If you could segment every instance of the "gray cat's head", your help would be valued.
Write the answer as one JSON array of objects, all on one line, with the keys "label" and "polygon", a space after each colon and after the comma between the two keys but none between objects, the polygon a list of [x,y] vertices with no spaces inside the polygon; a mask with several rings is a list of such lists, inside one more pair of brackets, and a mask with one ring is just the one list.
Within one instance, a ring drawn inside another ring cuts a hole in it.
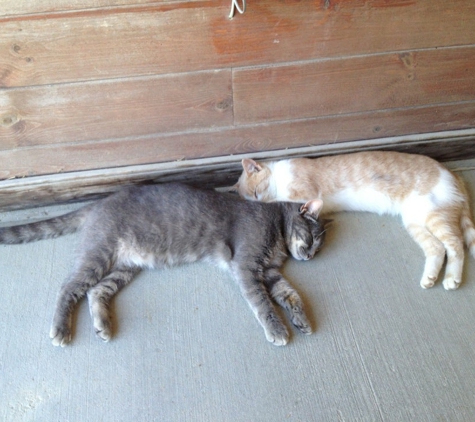
[{"label": "gray cat's head", "polygon": [[323,205],[322,200],[312,200],[300,206],[298,215],[294,216],[287,231],[287,246],[292,256],[298,260],[310,260],[319,251],[323,244],[325,237],[325,224],[329,221],[319,219],[318,217]]}]

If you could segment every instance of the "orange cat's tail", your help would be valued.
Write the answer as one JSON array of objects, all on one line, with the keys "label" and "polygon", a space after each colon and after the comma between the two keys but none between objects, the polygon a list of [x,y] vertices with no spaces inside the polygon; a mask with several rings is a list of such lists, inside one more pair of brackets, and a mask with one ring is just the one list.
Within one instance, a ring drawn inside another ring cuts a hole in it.
[{"label": "orange cat's tail", "polygon": [[475,258],[475,227],[470,214],[470,209],[467,202],[467,205],[463,207],[462,211],[461,220],[461,225],[465,242],[470,251],[471,255]]},{"label": "orange cat's tail", "polygon": [[475,226],[472,218],[470,206],[470,199],[464,183],[463,179],[457,175],[456,175],[459,182],[459,187],[463,194],[464,198],[461,215],[460,223],[462,230],[464,239],[467,246],[472,256],[475,258]]}]

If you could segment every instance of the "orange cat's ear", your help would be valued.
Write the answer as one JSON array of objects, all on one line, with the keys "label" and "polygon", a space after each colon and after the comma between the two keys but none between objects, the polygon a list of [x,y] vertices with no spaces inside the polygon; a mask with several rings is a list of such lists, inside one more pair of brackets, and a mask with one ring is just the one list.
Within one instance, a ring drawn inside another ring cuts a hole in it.
[{"label": "orange cat's ear", "polygon": [[258,163],[255,161],[251,159],[243,159],[242,162],[242,166],[247,175],[252,175],[250,174],[256,173],[262,170],[262,166]]},{"label": "orange cat's ear", "polygon": [[238,183],[235,184],[235,185],[219,188],[219,191],[224,192],[237,192],[238,190]]},{"label": "orange cat's ear", "polygon": [[300,211],[302,213],[307,213],[311,214],[314,218],[317,218],[323,206],[323,201],[320,199],[316,199],[314,200],[308,201],[307,203],[301,206]]}]

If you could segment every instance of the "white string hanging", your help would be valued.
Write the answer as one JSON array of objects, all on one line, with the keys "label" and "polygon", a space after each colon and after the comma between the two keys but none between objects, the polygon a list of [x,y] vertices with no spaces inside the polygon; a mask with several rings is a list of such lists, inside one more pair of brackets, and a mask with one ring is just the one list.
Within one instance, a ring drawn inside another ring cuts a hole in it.
[{"label": "white string hanging", "polygon": [[246,0],[241,0],[242,2],[242,7],[240,7],[239,2],[239,0],[231,0],[231,10],[229,15],[229,19],[233,19],[235,12],[235,8],[241,14],[243,14],[245,12],[246,8]]}]

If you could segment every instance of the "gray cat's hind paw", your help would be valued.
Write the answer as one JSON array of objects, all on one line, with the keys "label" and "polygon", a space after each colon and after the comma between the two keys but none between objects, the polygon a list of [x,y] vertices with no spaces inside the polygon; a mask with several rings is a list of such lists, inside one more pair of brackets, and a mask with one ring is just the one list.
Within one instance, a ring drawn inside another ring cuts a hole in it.
[{"label": "gray cat's hind paw", "polygon": [[271,328],[265,330],[267,340],[277,346],[283,346],[287,344],[289,340],[289,334],[287,328],[282,324],[278,325],[275,325]]},{"label": "gray cat's hind paw", "polygon": [[306,316],[302,313],[300,314],[294,314],[292,317],[291,321],[292,323],[302,334],[309,335],[312,333],[312,329],[310,324]]},{"label": "gray cat's hind paw", "polygon": [[59,327],[52,326],[50,332],[50,337],[52,340],[52,344],[55,346],[59,346],[63,347],[67,345],[71,340],[72,336],[71,335],[71,331],[66,327],[61,328]]},{"label": "gray cat's hind paw", "polygon": [[95,327],[95,332],[98,338],[105,342],[107,342],[111,339],[112,335],[110,326],[105,326],[105,325],[100,328]]}]

